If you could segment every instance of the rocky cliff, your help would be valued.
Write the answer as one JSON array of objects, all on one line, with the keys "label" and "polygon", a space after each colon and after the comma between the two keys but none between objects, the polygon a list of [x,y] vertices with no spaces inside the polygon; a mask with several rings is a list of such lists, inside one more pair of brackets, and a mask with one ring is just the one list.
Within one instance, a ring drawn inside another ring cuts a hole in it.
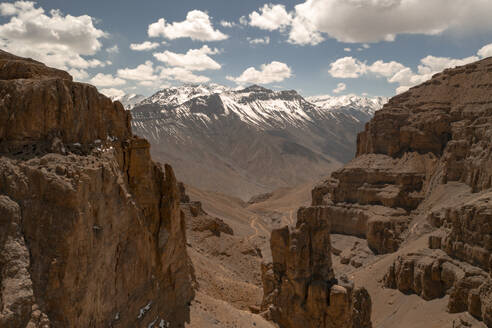
[{"label": "rocky cliff", "polygon": [[159,166],[151,160],[148,141],[131,135],[130,116],[121,105],[98,93],[94,86],[74,82],[68,73],[46,67],[40,63],[0,51],[0,327],[182,327],[189,316],[187,305],[192,298],[192,269],[185,247],[185,227],[179,204],[179,192],[171,166]]},{"label": "rocky cliff", "polygon": [[492,327],[492,305],[490,301],[490,272],[492,265],[490,230],[492,213],[492,57],[472,64],[447,70],[434,76],[431,80],[391,99],[374,117],[358,137],[356,158],[313,190],[313,205],[323,206],[332,224],[332,232],[365,237],[371,249],[377,254],[394,252],[408,241],[431,229],[428,248],[399,256],[384,278],[385,285],[407,293],[415,293],[429,300],[450,295],[448,307],[449,312],[468,312]]},{"label": "rocky cliff", "polygon": [[[307,327],[356,326],[357,314],[366,312],[356,307],[370,302],[363,292],[353,293],[349,287],[342,298],[333,297],[332,293],[339,291],[332,268],[329,233],[343,234],[366,238],[370,249],[377,254],[391,253],[400,249],[399,254],[382,279],[384,286],[398,289],[404,293],[415,293],[428,300],[449,296],[448,311],[452,313],[467,311],[473,316],[492,327],[492,304],[491,300],[492,240],[492,57],[472,64],[447,70],[434,76],[431,80],[391,99],[374,117],[358,136],[356,158],[314,188],[312,192],[312,207],[300,210],[296,227],[290,231],[288,227],[273,232],[271,241],[272,264],[265,264],[263,269],[265,295],[264,308],[270,307],[271,317],[283,327],[295,327],[304,322]],[[428,233],[428,247],[404,253],[405,245]],[[333,300],[341,300],[345,311],[333,314]]]},{"label": "rocky cliff", "polygon": [[291,229],[287,226],[273,231],[271,237],[272,264],[263,264],[262,275],[264,290],[263,310],[266,311],[265,315],[284,328],[304,327],[321,328],[350,327],[371,328],[371,299],[365,288],[355,288],[353,283],[345,277],[336,278],[332,267],[330,234],[331,226],[326,207],[307,207],[298,210],[296,227]]},{"label": "rocky cliff", "polygon": [[405,238],[405,231],[408,224],[422,210],[421,206],[438,185],[454,181],[468,185],[473,193],[489,190],[492,184],[491,125],[492,107],[491,84],[492,60],[489,58],[476,63],[445,71],[436,75],[429,81],[391,99],[381,111],[376,112],[374,118],[366,125],[366,129],[358,135],[357,154],[355,159],[313,190],[313,205],[328,205],[332,211],[333,231],[367,237],[370,247],[377,253],[394,252]]}]

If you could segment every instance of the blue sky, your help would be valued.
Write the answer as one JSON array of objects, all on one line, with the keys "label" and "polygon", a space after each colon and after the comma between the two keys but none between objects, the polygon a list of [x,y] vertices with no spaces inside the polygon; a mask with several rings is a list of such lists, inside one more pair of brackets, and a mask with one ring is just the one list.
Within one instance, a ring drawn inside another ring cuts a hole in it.
[{"label": "blue sky", "polygon": [[[492,23],[488,16],[492,9],[492,1],[480,0],[359,0],[240,1],[236,0],[128,1],[88,0],[82,1],[50,0],[33,2],[5,1],[0,4],[0,47],[14,53],[44,61],[50,65],[69,70],[76,79],[98,85],[99,89],[109,94],[138,93],[149,95],[163,86],[180,84],[184,82],[213,82],[233,87],[257,83],[272,88],[295,89],[305,96],[321,94],[361,94],[390,96],[424,80],[443,68],[462,64],[492,55]],[[147,41],[154,44],[155,48],[144,51],[130,50],[130,44],[140,44]],[[153,34],[149,32],[149,25],[156,23]],[[261,39],[263,43],[251,43],[256,39]]]}]

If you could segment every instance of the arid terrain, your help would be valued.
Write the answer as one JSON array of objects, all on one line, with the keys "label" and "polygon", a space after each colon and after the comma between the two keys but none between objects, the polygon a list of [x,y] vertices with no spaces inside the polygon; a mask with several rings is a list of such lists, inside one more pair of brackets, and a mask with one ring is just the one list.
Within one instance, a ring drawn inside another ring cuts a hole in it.
[{"label": "arid terrain", "polygon": [[357,136],[356,156],[341,168],[328,165],[322,180],[312,179],[294,187],[278,188],[245,201],[230,193],[205,190],[181,182],[171,166],[151,160],[151,144],[131,131],[131,113],[87,84],[74,82],[68,73],[1,51],[0,64],[0,327],[278,327],[283,328],[492,327],[492,224],[492,57],[434,75],[432,79],[390,99]]}]

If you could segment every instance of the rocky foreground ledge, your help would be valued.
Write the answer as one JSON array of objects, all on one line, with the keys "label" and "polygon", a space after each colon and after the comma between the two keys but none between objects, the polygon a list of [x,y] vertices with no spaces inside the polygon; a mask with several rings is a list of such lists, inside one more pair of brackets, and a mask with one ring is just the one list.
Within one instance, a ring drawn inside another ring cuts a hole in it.
[{"label": "rocky foreground ledge", "polygon": [[73,82],[70,75],[37,62],[0,51],[0,323],[0,327],[181,327],[188,318],[188,304],[192,297],[192,269],[185,247],[185,226],[179,206],[179,192],[171,166],[162,167],[151,160],[148,142],[133,135],[130,129],[130,116],[121,105],[98,93],[96,88],[86,84]]}]

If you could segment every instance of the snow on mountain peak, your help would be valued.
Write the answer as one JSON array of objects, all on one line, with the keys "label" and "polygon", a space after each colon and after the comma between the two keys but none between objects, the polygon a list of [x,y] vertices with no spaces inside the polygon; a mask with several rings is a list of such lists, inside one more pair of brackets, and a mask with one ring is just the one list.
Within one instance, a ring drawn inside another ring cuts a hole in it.
[{"label": "snow on mountain peak", "polygon": [[306,100],[318,106],[326,109],[337,110],[343,108],[351,108],[366,112],[371,115],[374,115],[375,111],[380,110],[383,106],[390,99],[387,97],[365,97],[359,96],[352,94],[347,95],[339,96],[321,95],[317,96],[307,97]]},{"label": "snow on mountain peak", "polygon": [[268,129],[273,127],[300,126],[313,123],[328,116],[334,117],[340,113],[347,115],[358,121],[365,120],[376,112],[388,99],[383,97],[368,98],[351,95],[336,97],[325,95],[313,97],[305,99],[294,90],[274,91],[257,85],[253,85],[239,90],[216,84],[183,84],[185,85],[166,88],[159,91],[139,104],[143,106],[150,105],[167,117],[175,117],[179,120],[194,117],[198,120],[205,123],[218,119],[222,116],[235,115],[242,121],[261,129]]}]

